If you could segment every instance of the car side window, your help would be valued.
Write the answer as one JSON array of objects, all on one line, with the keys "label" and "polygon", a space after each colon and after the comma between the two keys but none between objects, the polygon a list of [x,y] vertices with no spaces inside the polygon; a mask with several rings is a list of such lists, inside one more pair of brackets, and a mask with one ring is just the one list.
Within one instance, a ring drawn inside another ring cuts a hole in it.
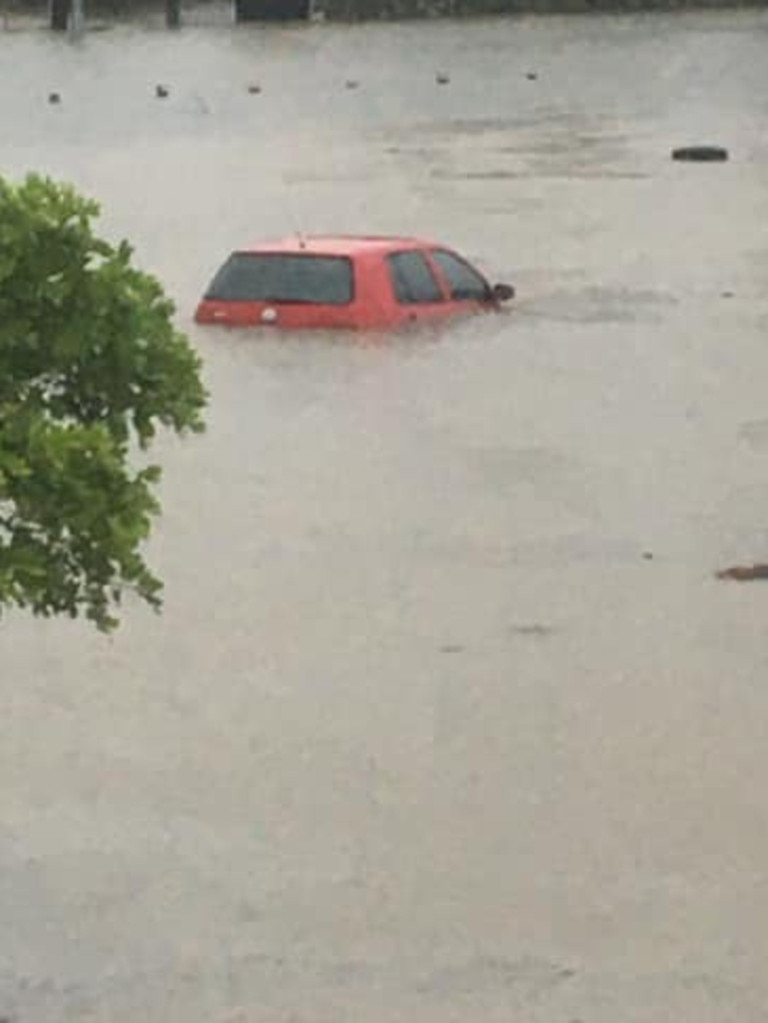
[{"label": "car side window", "polygon": [[444,296],[425,256],[417,250],[390,254],[387,259],[394,295],[399,304],[421,304],[438,303],[444,301]]},{"label": "car side window", "polygon": [[460,301],[464,300],[487,301],[491,297],[488,284],[483,277],[463,260],[445,250],[435,250],[431,254],[435,262],[447,279],[453,300]]}]

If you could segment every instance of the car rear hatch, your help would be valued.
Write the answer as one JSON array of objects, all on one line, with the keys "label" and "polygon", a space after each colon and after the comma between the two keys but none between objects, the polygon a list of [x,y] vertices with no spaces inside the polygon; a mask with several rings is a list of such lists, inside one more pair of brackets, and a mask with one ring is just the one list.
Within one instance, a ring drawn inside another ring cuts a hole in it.
[{"label": "car rear hatch", "polygon": [[232,254],[217,273],[196,310],[195,318],[198,323],[215,323],[230,326],[259,326],[294,329],[354,327],[354,278],[352,262],[348,257],[298,252],[237,252]]}]

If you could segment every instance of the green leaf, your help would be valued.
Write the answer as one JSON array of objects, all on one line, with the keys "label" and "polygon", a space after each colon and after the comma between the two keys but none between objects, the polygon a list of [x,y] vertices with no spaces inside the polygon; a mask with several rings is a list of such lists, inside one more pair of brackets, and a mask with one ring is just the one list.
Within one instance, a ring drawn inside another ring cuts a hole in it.
[{"label": "green leaf", "polygon": [[174,307],[157,279],[132,265],[133,249],[127,240],[114,245],[94,234],[93,223],[100,211],[97,204],[78,195],[72,187],[31,174],[18,185],[0,178],[0,608],[17,605],[40,615],[84,615],[105,631],[117,625],[113,611],[128,590],[159,608],[161,585],[145,564],[140,550],[160,509],[154,491],[161,475],[156,465],[139,470],[132,467],[130,451],[149,446],[161,427],[183,434],[202,431],[207,395],[201,379],[201,359],[173,323]]}]

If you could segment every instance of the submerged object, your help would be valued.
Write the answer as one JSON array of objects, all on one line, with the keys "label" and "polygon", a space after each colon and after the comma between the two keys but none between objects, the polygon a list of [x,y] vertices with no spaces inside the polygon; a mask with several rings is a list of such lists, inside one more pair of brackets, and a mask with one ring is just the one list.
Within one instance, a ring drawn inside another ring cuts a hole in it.
[{"label": "submerged object", "polygon": [[672,159],[679,161],[706,162],[722,162],[728,159],[728,151],[724,147],[712,145],[691,145],[676,148],[672,152]]}]

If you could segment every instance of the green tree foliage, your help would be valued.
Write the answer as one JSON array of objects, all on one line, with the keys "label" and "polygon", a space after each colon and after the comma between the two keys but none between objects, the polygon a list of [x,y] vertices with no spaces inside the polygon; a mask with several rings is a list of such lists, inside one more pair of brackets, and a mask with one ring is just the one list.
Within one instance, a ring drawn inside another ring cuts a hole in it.
[{"label": "green tree foliage", "polygon": [[116,625],[115,608],[128,590],[159,608],[161,584],[145,563],[140,550],[159,507],[153,488],[161,476],[158,466],[137,468],[131,456],[151,443],[159,425],[181,433],[202,431],[206,395],[200,379],[200,359],[172,323],[174,308],[156,279],[132,267],[132,248],[125,242],[113,247],[92,232],[99,205],[80,197],[72,188],[32,174],[17,186],[0,179],[0,610],[16,605],[43,616],[84,614],[104,631]]}]

